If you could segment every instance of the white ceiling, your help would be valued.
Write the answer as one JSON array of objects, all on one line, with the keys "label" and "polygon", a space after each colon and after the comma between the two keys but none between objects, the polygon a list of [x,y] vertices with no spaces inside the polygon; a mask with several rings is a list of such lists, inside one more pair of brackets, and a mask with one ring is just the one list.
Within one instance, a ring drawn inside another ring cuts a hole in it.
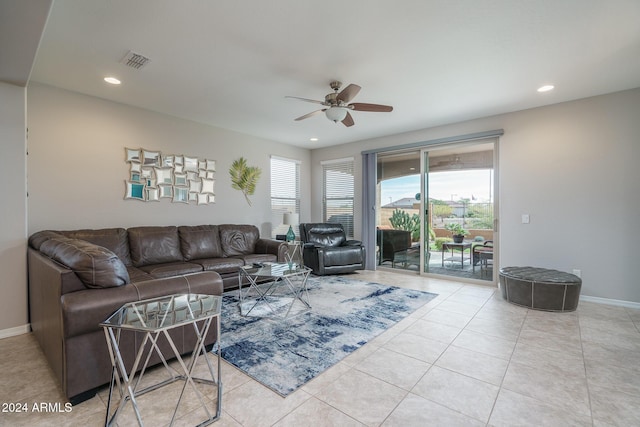
[{"label": "white ceiling", "polygon": [[[392,134],[612,92],[640,87],[640,0],[456,0],[358,0],[342,1],[260,0],[248,1],[226,0],[55,0],[37,54],[30,80],[302,147],[315,148]],[[321,114],[296,123],[293,119],[322,106],[284,98],[288,95],[321,100],[330,90],[329,83],[335,79],[363,87],[354,101],[394,105],[392,113],[352,112],[356,125],[350,128],[331,122]],[[118,62],[130,50],[151,58],[150,64],[138,71]],[[122,80],[120,87],[109,86],[101,79],[110,74]],[[550,82],[557,89],[541,95],[535,89]]]}]

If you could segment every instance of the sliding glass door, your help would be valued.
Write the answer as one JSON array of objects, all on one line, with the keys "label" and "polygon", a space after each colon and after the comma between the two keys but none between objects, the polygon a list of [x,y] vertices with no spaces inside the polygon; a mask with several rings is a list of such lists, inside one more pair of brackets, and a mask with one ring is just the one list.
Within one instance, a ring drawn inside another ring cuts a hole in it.
[{"label": "sliding glass door", "polygon": [[420,180],[420,150],[380,153],[377,158],[376,225],[376,261],[379,266],[407,270],[420,271],[420,233],[421,221],[419,216],[421,187]]},{"label": "sliding glass door", "polygon": [[422,238],[426,253],[421,271],[427,273],[471,279],[494,281],[494,204],[495,200],[494,181],[494,141],[482,141],[446,145],[422,149],[422,191],[425,195],[423,202],[424,209]]},{"label": "sliding glass door", "polygon": [[495,158],[494,139],[478,141],[430,146],[425,148],[400,151],[389,151],[377,154],[376,209],[376,262],[379,267],[414,271],[424,273],[487,281],[494,281],[494,219],[495,191],[494,184]]}]

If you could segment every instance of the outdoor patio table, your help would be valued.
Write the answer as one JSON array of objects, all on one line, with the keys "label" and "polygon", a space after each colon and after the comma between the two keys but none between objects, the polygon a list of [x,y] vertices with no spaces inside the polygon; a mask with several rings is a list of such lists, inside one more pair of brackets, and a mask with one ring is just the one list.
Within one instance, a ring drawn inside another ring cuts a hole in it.
[{"label": "outdoor patio table", "polygon": [[[471,248],[472,244],[471,242],[464,242],[460,243],[450,242],[444,242],[442,245],[442,266],[444,266],[445,261],[460,262],[461,268],[464,268],[464,263],[467,259],[471,261],[471,255],[465,256],[465,250]],[[451,257],[445,258],[445,254],[449,249],[451,252]],[[459,251],[461,255],[455,255],[455,251]]]}]

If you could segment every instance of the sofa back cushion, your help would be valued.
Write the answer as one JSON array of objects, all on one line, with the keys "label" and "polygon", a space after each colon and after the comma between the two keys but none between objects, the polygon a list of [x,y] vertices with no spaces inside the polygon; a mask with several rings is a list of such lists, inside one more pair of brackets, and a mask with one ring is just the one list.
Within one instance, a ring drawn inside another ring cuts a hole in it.
[{"label": "sofa back cushion", "polygon": [[332,247],[342,246],[347,240],[343,226],[341,224],[327,223],[302,223],[300,226],[301,238],[304,243],[312,243],[323,246]]},{"label": "sofa back cushion", "polygon": [[252,225],[241,225],[226,224],[218,226],[220,234],[220,240],[223,252],[225,256],[229,257],[241,255],[251,254],[255,252],[255,247],[256,243],[259,238],[259,232],[258,228]]},{"label": "sofa back cushion", "polygon": [[125,265],[130,266],[131,264],[131,260],[129,250],[129,245],[127,231],[123,228],[111,228],[109,229],[88,229],[65,231],[58,232],[69,238],[85,240],[94,244],[105,247],[117,255],[122,260]]},{"label": "sofa back cushion", "polygon": [[178,234],[178,230],[176,226],[147,226],[143,227],[134,227],[127,230],[129,238],[129,244],[132,264],[136,267],[155,264],[183,261]]},{"label": "sofa back cushion", "polygon": [[36,250],[40,250],[42,244],[48,240],[54,238],[60,238],[64,236],[58,232],[49,230],[39,231],[34,233],[30,236],[28,240],[29,246]]},{"label": "sofa back cushion", "polygon": [[51,258],[73,270],[87,288],[105,288],[121,286],[129,282],[129,276],[125,265],[117,255],[108,249],[83,240],[64,237],[52,237],[40,244],[40,251]]},{"label": "sofa back cushion", "polygon": [[216,258],[222,257],[223,254],[220,242],[218,227],[215,225],[202,225],[198,226],[182,226],[178,227],[178,231],[180,242],[180,246],[182,254],[185,260]]}]

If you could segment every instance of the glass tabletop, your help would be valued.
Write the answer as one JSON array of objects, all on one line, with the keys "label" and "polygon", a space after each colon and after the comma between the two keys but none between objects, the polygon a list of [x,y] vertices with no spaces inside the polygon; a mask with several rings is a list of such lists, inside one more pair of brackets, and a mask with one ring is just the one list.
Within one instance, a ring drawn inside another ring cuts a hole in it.
[{"label": "glass tabletop", "polygon": [[222,297],[204,294],[178,294],[128,303],[123,306],[106,320],[99,325],[102,326],[143,331],[155,331],[171,328],[221,314]]},{"label": "glass tabletop", "polygon": [[300,274],[311,270],[307,267],[299,265],[295,263],[290,264],[288,263],[263,263],[261,267],[250,265],[240,267],[245,274],[256,277],[284,277],[286,276]]}]

